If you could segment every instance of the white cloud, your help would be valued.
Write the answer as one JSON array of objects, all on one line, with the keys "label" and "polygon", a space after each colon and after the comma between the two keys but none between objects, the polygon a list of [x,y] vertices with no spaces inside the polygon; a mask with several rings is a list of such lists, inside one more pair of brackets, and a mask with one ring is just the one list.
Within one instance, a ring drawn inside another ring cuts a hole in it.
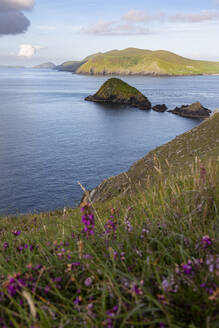
[{"label": "white cloud", "polygon": [[203,11],[196,13],[193,14],[189,13],[176,13],[172,14],[165,12],[157,12],[152,14],[142,11],[134,10],[130,10],[128,13],[123,16],[123,19],[130,22],[144,23],[149,22],[155,21],[160,22],[181,23],[199,23],[208,21],[212,21],[219,20],[219,11]]},{"label": "white cloud", "polygon": [[20,49],[18,55],[18,56],[22,57],[26,57],[30,58],[34,56],[36,54],[37,50],[45,48],[41,46],[34,46],[30,44],[22,44],[21,46],[20,44]]},{"label": "white cloud", "polygon": [[34,4],[34,0],[0,0],[0,10],[29,10],[33,8]]},{"label": "white cloud", "polygon": [[89,34],[102,36],[131,35],[145,35],[150,34],[150,33],[149,29],[144,27],[133,24],[116,21],[100,21],[95,24],[88,26],[87,26],[80,28],[80,32],[84,34]]}]

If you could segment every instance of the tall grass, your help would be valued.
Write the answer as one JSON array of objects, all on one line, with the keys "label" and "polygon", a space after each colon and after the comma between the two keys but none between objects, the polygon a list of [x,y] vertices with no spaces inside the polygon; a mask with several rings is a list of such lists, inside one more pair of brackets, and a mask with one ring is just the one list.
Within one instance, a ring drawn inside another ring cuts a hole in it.
[{"label": "tall grass", "polygon": [[[0,326],[5,327],[132,327],[214,328],[219,327],[219,236],[219,171],[218,160],[208,161],[205,167],[196,159],[188,173],[166,177],[160,170],[157,175],[157,182],[152,184],[149,180],[145,187],[145,191],[132,196],[118,197],[109,202],[95,204],[95,209],[87,206],[82,214],[79,209],[73,209],[20,217],[2,218],[0,222]],[[83,233],[84,226],[81,221],[81,215],[88,215],[98,213],[101,223],[96,218],[94,235]]]}]

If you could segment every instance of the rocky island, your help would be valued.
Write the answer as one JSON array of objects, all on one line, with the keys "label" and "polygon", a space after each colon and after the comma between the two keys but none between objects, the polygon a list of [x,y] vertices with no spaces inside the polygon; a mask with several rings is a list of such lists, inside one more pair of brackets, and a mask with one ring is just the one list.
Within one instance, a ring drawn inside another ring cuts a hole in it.
[{"label": "rocky island", "polygon": [[165,112],[167,110],[167,106],[164,104],[159,104],[154,106],[151,108],[155,111],[160,112]]},{"label": "rocky island", "polygon": [[174,110],[170,110],[167,112],[170,112],[174,114],[179,115],[183,117],[196,118],[205,118],[210,116],[211,110],[208,109],[202,106],[200,102],[197,102],[190,105],[183,105],[179,108],[180,107],[176,107]]},{"label": "rocky island", "polygon": [[90,101],[103,103],[122,104],[140,108],[140,109],[144,109],[148,110],[151,109],[151,104],[149,100],[139,91],[125,82],[119,79],[115,78],[111,78],[107,80],[95,94],[85,98],[86,101]]}]

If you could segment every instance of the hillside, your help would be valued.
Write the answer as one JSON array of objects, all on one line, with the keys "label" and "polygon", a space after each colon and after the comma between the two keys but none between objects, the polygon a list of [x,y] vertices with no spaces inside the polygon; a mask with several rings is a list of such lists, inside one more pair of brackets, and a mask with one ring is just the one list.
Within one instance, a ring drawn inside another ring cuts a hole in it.
[{"label": "hillside", "polygon": [[90,59],[95,57],[96,56],[100,54],[95,54],[88,56],[80,61],[67,61],[60,65],[54,67],[55,70],[76,73],[77,70]]},{"label": "hillside", "polygon": [[46,62],[48,63],[44,63],[39,65],[34,66],[33,68],[38,69],[53,69],[57,66],[55,64],[51,62]]},{"label": "hillside", "polygon": [[84,61],[67,61],[62,64],[55,67],[53,68],[58,71],[63,71],[75,73],[79,67],[83,65],[86,62]]},{"label": "hillside", "polygon": [[102,54],[98,54],[86,60],[77,68],[76,73],[80,74],[109,75],[176,75],[189,75],[212,74],[219,74],[219,62],[214,62],[193,60],[179,56],[170,52],[161,50],[157,51],[145,50],[131,48],[123,50],[114,50]]},{"label": "hillside", "polygon": [[217,113],[203,122],[198,126],[187,132],[177,137],[165,145],[161,146],[150,152],[144,157],[132,165],[128,171],[117,176],[104,180],[98,187],[91,191],[90,196],[92,201],[104,201],[106,200],[122,194],[132,194],[144,188],[144,186],[148,179],[154,181],[161,170],[165,174],[167,178],[171,175],[180,172],[185,173],[186,170],[189,170],[195,157],[197,157],[204,162],[210,158],[216,158],[219,154],[219,113]]},{"label": "hillside", "polygon": [[[200,328],[219,328],[219,216],[219,113],[205,121],[198,127],[178,137],[171,142],[158,148],[133,165],[127,173],[127,180],[138,183],[142,187],[130,197],[128,193],[121,193],[124,186],[123,179],[117,186],[117,196],[110,200],[93,204],[84,203],[82,208],[58,210],[54,212],[1,218],[0,227],[0,327],[17,327],[54,328],[87,327],[92,328],[101,327]],[[108,191],[102,184],[101,198]],[[152,179],[147,178],[149,173],[153,175]]]}]

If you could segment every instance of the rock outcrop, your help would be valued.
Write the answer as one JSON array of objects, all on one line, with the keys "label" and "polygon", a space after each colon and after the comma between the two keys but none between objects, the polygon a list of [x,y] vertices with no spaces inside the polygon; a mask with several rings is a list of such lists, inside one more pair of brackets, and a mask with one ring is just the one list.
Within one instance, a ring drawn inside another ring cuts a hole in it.
[{"label": "rock outcrop", "polygon": [[202,106],[200,102],[197,102],[190,105],[184,105],[179,108],[180,107],[177,107],[173,110],[169,110],[168,112],[179,115],[183,117],[196,118],[205,118],[210,116],[211,110],[208,109]]},{"label": "rock outcrop", "polygon": [[167,106],[164,104],[160,105],[162,104],[159,104],[154,106],[151,108],[155,111],[160,112],[165,112],[167,110]]},{"label": "rock outcrop", "polygon": [[98,91],[97,93],[91,96],[89,96],[84,100],[103,103],[105,103],[122,104],[137,107],[143,109],[147,109],[147,110],[151,109],[151,104],[149,100],[140,92],[135,88],[131,86],[125,82],[119,79],[115,78],[111,78],[105,82]]}]

